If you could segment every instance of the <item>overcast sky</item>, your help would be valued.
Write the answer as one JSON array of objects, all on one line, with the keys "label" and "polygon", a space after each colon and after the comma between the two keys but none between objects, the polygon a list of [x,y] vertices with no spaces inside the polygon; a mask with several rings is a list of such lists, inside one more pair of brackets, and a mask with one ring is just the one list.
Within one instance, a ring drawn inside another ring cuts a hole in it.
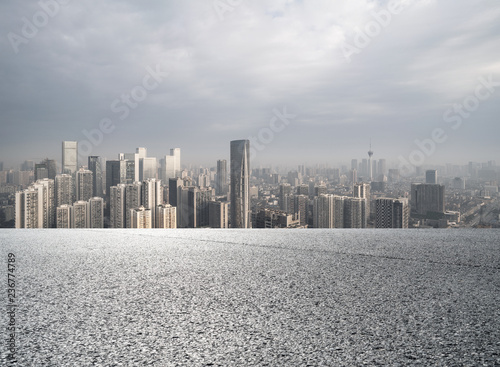
[{"label": "overcast sky", "polygon": [[[371,141],[375,159],[424,158],[424,165],[434,163],[500,160],[500,4],[499,0],[317,1],[266,0],[134,1],[46,0],[41,2],[5,0],[0,3],[0,122],[0,158],[8,167],[26,159],[61,158],[61,140],[78,140],[92,154],[113,159],[120,152],[134,152],[139,145],[148,148],[148,155],[161,157],[174,147],[181,147],[183,163],[214,165],[217,159],[229,158],[229,140],[255,137],[253,147],[259,147],[252,165],[350,162],[351,158],[365,158]],[[101,125],[103,141],[93,145],[84,132],[92,132],[95,140]],[[436,143],[419,146],[415,142],[431,138],[435,130]],[[468,107],[452,110],[464,102]]]}]

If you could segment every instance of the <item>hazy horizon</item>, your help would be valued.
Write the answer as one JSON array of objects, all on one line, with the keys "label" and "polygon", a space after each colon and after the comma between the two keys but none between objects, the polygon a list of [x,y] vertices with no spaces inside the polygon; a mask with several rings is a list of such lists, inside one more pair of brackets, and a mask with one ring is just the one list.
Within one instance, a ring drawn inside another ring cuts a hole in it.
[{"label": "hazy horizon", "polygon": [[[149,155],[159,159],[175,147],[181,147],[182,164],[214,166],[217,159],[229,159],[229,141],[254,137],[251,145],[263,147],[252,161],[252,166],[315,164],[349,164],[350,160],[366,158],[371,140],[375,160],[385,158],[389,164],[412,157],[421,158],[423,166],[500,160],[498,113],[500,106],[500,3],[492,1],[417,0],[309,2],[282,0],[270,1],[148,2],[147,6],[130,1],[79,2],[44,0],[40,2],[4,2],[0,4],[0,37],[2,82],[0,89],[1,122],[0,159],[7,168],[28,159],[37,161],[46,157],[60,161],[62,140],[77,140],[92,154],[115,160],[118,153],[134,152],[136,147],[147,147]],[[424,143],[434,139],[433,147]],[[103,140],[96,145],[91,139]]]}]

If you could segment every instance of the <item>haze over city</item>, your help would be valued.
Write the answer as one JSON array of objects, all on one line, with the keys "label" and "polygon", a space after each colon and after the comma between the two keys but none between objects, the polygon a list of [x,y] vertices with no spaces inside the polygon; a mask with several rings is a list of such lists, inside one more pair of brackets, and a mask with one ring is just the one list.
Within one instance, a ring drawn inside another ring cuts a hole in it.
[{"label": "haze over city", "polygon": [[[83,141],[106,120],[110,132],[102,134],[102,142],[92,145],[90,154],[114,159],[117,152],[128,151],[144,145],[151,156],[163,157],[173,146],[182,148],[184,164],[214,165],[217,159],[228,158],[228,141],[236,139],[265,140],[264,149],[252,160],[252,165],[281,164],[348,163],[351,158],[365,158],[371,138],[375,158],[398,161],[399,155],[407,159],[416,150],[422,151],[415,142],[433,138],[435,129],[443,129],[430,154],[425,153],[425,164],[491,160],[498,156],[500,85],[500,7],[497,1],[398,1],[317,2],[283,1],[230,2],[224,1],[148,2],[147,6],[131,1],[71,2],[45,0],[41,2],[4,2],[0,3],[1,59],[0,109],[1,113],[0,156],[6,167],[20,165],[25,159],[60,158],[60,142],[66,140]],[[289,113],[291,123],[267,135],[277,111]]]}]

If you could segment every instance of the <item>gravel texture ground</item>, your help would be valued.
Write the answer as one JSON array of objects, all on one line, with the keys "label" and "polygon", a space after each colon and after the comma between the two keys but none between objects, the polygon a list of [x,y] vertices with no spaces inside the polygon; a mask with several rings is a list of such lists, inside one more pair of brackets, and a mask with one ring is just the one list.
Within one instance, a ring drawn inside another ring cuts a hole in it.
[{"label": "gravel texture ground", "polygon": [[[8,252],[16,255],[16,355],[19,366],[403,366],[500,366],[500,230],[194,230],[0,230],[0,245],[4,280],[7,276]],[[3,336],[1,365],[6,364],[8,353],[6,346],[8,317],[6,312],[7,296],[6,290],[0,299]]]}]

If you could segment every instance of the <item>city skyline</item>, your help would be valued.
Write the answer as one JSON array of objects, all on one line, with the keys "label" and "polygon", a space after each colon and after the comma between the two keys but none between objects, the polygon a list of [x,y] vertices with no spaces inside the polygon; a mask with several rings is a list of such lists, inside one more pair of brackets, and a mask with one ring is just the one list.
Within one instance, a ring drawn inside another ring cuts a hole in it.
[{"label": "city skyline", "polygon": [[60,159],[60,142],[66,140],[87,144],[87,155],[115,159],[115,152],[126,152],[136,146],[148,147],[149,155],[161,160],[172,146],[182,148],[184,163],[206,165],[228,157],[226,142],[236,139],[250,139],[252,146],[261,147],[252,158],[253,165],[337,163],[355,158],[365,158],[371,139],[374,158],[398,159],[423,158],[423,165],[495,160],[500,154],[495,138],[500,134],[498,120],[500,100],[499,33],[500,6],[493,1],[416,1],[308,3],[290,1],[254,2],[190,2],[186,4],[151,3],[147,8],[132,2],[81,3],[47,0],[33,3],[0,3],[3,83],[0,87],[2,133],[0,137],[0,158],[7,168],[17,166],[25,160]]}]

